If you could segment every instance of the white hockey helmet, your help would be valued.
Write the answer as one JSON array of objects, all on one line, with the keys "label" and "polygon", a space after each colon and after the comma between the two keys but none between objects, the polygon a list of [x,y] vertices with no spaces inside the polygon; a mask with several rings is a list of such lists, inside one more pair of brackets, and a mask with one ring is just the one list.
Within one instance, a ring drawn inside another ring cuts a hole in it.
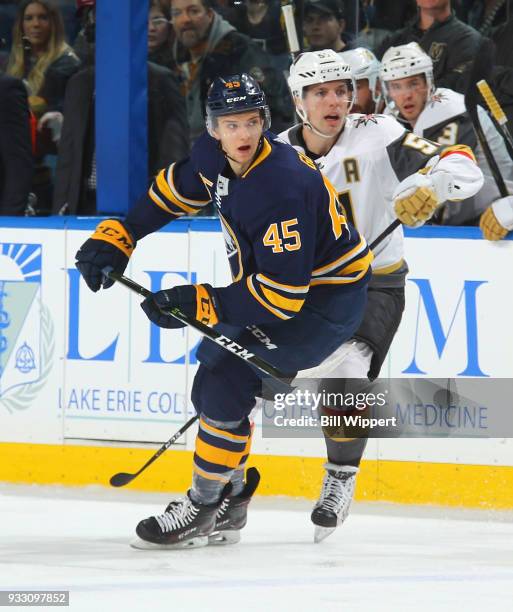
[{"label": "white hockey helmet", "polygon": [[350,65],[333,50],[329,49],[324,50],[307,52],[300,55],[290,67],[290,74],[288,80],[288,85],[296,104],[296,111],[303,122],[308,124],[308,119],[300,101],[303,99],[303,92],[306,87],[322,83],[341,80],[350,81],[350,87],[353,93],[350,109],[354,101],[356,93],[355,82],[351,74]]},{"label": "white hockey helmet", "polygon": [[387,82],[414,76],[420,74],[424,74],[426,79],[428,92],[428,101],[434,93],[433,63],[430,57],[415,41],[407,44],[389,48],[382,58],[380,76],[387,98],[389,98],[387,84]]},{"label": "white hockey helmet", "polygon": [[377,106],[381,98],[381,94],[377,86],[381,67],[380,63],[372,52],[368,49],[361,47],[355,49],[343,52],[337,54],[350,65],[352,75],[355,81],[367,79],[369,83],[369,87],[372,93],[373,100]]}]

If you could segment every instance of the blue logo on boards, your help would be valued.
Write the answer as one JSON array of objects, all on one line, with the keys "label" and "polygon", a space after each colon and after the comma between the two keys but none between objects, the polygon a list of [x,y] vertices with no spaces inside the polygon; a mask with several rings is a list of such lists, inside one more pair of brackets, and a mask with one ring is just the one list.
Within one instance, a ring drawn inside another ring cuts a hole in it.
[{"label": "blue logo on boards", "polygon": [[0,243],[0,404],[10,412],[25,409],[30,406],[45,383],[51,367],[54,347],[53,338],[53,324],[49,311],[41,301],[42,244],[14,243]]},{"label": "blue logo on boards", "polygon": [[[430,374],[421,368],[417,362],[417,356],[419,336],[419,326],[421,322],[421,304],[423,304],[428,327],[435,346],[438,357],[440,360],[446,348],[457,316],[462,317],[465,323],[466,346],[464,352],[466,363],[455,364],[456,371],[450,375],[454,377],[461,376],[484,377],[489,376],[481,368],[479,362],[478,336],[477,299],[477,290],[488,281],[474,280],[465,280],[451,316],[449,324],[444,331],[442,324],[439,311],[429,279],[407,279],[416,285],[419,291],[417,307],[417,321],[414,338],[413,356],[410,364],[403,370],[403,374]],[[426,324],[425,319],[422,325]]]}]

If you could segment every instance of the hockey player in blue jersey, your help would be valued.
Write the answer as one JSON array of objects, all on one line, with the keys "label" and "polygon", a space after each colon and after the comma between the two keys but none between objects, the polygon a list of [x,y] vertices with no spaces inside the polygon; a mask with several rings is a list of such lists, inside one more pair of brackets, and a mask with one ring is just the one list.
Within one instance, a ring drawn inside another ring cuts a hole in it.
[{"label": "hockey player in blue jersey", "polygon": [[[311,160],[267,131],[270,123],[269,110],[259,84],[246,74],[216,79],[210,88],[207,105],[207,132],[194,145],[190,157],[161,171],[145,197],[141,198],[124,220],[103,220],[77,253],[77,267],[93,292],[113,284],[101,274],[106,265],[122,274],[138,241],[178,217],[196,213],[213,200],[220,215],[233,281],[226,288],[206,285],[181,285],[154,293],[141,304],[149,319],[161,327],[178,328],[184,325],[165,311],[173,307],[219,330],[293,377],[297,371],[316,366],[353,334],[362,319],[372,256],[366,242],[341,213],[335,190]],[[210,541],[235,541],[246,520],[247,505],[258,482],[258,472],[249,470],[244,484],[244,467],[249,451],[251,432],[248,417],[262,388],[258,371],[215,344],[204,339],[196,354],[201,364],[193,381],[192,402],[200,417],[193,464],[192,485],[185,498],[171,502],[163,514],[143,520],[137,527],[137,548],[205,545]],[[258,338],[264,336],[271,340],[273,350],[268,349]]]}]

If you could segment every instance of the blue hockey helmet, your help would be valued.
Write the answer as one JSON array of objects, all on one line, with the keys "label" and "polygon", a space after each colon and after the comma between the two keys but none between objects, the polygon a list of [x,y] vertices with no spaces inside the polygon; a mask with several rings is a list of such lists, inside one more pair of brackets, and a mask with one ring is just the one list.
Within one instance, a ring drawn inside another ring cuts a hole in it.
[{"label": "blue hockey helmet", "polygon": [[215,117],[247,112],[253,110],[259,110],[264,121],[263,131],[269,129],[271,121],[269,108],[266,102],[265,95],[256,79],[246,73],[242,73],[224,77],[216,77],[209,88],[206,107],[207,118],[206,122],[208,131],[211,135],[215,125]]}]

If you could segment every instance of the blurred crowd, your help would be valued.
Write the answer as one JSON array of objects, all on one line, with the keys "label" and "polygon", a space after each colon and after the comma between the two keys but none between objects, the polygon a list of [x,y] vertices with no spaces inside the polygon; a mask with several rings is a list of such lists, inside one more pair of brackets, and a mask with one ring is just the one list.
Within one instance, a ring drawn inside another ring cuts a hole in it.
[{"label": "blurred crowd", "polygon": [[[95,46],[96,0],[0,0],[0,215],[96,214],[95,96]],[[292,60],[280,0],[149,0],[148,25],[148,182],[160,168],[186,156],[192,144],[205,129],[204,109],[208,87],[216,76],[247,72],[262,84],[271,110],[272,131],[278,133],[296,123],[293,101],[286,82]],[[379,63],[388,50],[415,42],[431,61],[434,87],[463,94],[469,90],[473,62],[485,38],[492,41],[486,77],[508,117],[513,118],[513,0],[307,0],[295,3],[295,21],[304,50],[332,49],[340,53],[368,49],[377,69],[358,80],[358,112],[394,112],[412,131],[428,99],[421,100],[418,109],[393,98],[394,87],[379,83]],[[438,214],[435,223],[477,223],[477,217],[450,219]],[[511,152],[504,162],[511,164]]]}]

